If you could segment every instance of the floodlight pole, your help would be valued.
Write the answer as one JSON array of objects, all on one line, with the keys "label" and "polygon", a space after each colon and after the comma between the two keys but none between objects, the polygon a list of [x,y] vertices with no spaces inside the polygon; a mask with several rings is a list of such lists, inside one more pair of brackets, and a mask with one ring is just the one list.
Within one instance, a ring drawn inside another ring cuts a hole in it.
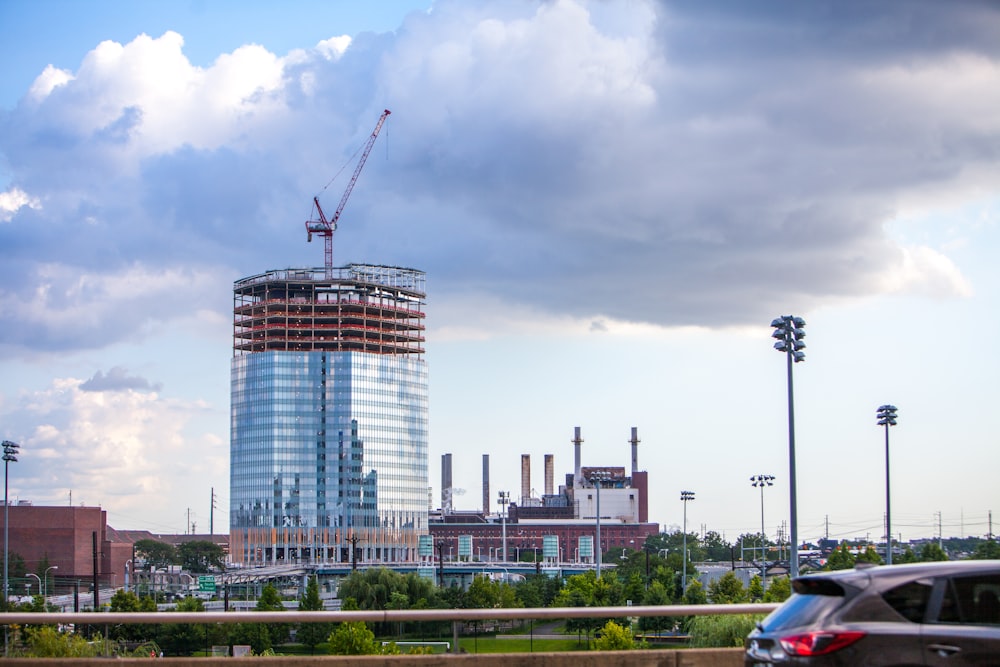
[{"label": "floodlight pole", "polygon": [[886,404],[879,407],[877,411],[877,424],[885,427],[885,442],[886,516],[885,520],[886,538],[886,565],[892,565],[892,545],[890,490],[889,442],[889,427],[896,425],[897,409],[895,406]]},{"label": "floodlight pole", "polygon": [[506,563],[507,559],[506,523],[506,508],[510,501],[510,495],[509,491],[500,491],[498,495],[498,503],[501,509],[502,535],[502,562]]},{"label": "floodlight pole", "polygon": [[771,336],[777,339],[773,347],[780,352],[785,353],[787,362],[787,384],[789,451],[790,537],[791,544],[790,563],[790,577],[795,578],[799,575],[798,550],[797,493],[796,478],[793,377],[792,368],[793,364],[804,360],[805,355],[802,351],[806,346],[802,340],[805,336],[804,327],[806,323],[801,317],[786,315],[773,320],[771,326],[775,329]]},{"label": "floodlight pole", "polygon": [[682,491],[680,498],[683,503],[684,510],[683,513],[683,534],[682,538],[683,550],[682,579],[682,596],[686,591],[687,567],[687,550],[686,543],[687,533],[686,526],[687,522],[686,517],[686,510],[687,502],[695,499],[695,493],[691,491]]},{"label": "floodlight pole", "polygon": [[[9,593],[8,563],[9,559],[9,509],[8,491],[9,463],[18,461],[17,456],[20,445],[5,439],[2,444],[5,473],[4,508],[4,544],[3,567],[3,592],[2,607],[3,611],[8,611]],[[8,656],[8,635],[7,626],[4,626],[4,656]]]},{"label": "floodlight pole", "polygon": [[773,486],[773,480],[776,478],[772,475],[759,474],[750,478],[752,487],[760,487],[761,509],[761,544],[762,550],[761,573],[761,578],[762,590],[766,590],[766,562],[765,541],[766,537],[764,515],[764,502],[763,491],[765,486]]}]

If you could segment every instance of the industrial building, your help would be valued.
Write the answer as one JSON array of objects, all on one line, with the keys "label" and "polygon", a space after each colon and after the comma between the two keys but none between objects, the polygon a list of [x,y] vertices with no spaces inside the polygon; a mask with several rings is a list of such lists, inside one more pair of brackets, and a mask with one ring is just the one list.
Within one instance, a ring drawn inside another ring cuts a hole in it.
[{"label": "industrial building", "polygon": [[428,387],[424,348],[425,274],[419,270],[387,266],[355,264],[341,267],[273,271],[239,280],[234,285],[231,385],[230,560],[247,565],[286,562],[415,561],[419,534],[427,534],[428,442]]},{"label": "industrial building", "polygon": [[452,454],[442,456],[442,509],[431,516],[430,539],[445,558],[487,561],[518,560],[525,553],[532,553],[532,559],[552,563],[595,563],[597,548],[604,554],[615,548],[640,549],[648,536],[659,533],[659,525],[648,521],[648,472],[638,470],[638,428],[631,429],[631,468],[628,472],[624,466],[583,466],[581,428],[574,427],[574,470],[565,475],[565,484],[555,488],[554,455],[544,456],[544,492],[540,496],[534,493],[531,481],[531,457],[522,454],[520,500],[508,504],[509,493],[498,491],[498,512],[490,513],[489,456],[483,455],[483,498],[481,511],[455,511],[451,502]]}]

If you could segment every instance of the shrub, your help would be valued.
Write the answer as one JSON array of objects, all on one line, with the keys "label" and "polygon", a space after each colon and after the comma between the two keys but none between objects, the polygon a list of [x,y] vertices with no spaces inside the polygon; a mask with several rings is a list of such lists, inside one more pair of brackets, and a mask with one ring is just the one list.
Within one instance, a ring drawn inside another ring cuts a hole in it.
[{"label": "shrub", "polygon": [[608,621],[600,631],[600,635],[594,642],[595,649],[600,651],[621,650],[630,650],[635,648],[635,642],[631,630],[618,624],[613,621]]},{"label": "shrub", "polygon": [[689,627],[690,643],[691,647],[742,647],[745,638],[754,628],[757,621],[764,617],[760,615],[739,614],[737,615],[711,616],[700,616],[691,620]]}]

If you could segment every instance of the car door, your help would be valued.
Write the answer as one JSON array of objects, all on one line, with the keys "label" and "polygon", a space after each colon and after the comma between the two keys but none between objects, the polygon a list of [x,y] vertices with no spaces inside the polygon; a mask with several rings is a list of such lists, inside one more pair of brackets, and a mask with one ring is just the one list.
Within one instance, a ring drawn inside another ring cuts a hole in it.
[{"label": "car door", "polygon": [[921,635],[925,664],[929,666],[968,667],[1000,667],[1000,611],[997,607],[997,600],[1000,595],[1000,570],[995,574],[942,577],[936,580],[927,621],[923,626]]}]

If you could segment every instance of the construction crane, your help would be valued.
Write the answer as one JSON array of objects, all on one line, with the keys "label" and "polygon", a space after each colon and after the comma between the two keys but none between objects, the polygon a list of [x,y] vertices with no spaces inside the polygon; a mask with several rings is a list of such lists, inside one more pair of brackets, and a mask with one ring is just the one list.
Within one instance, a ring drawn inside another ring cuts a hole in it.
[{"label": "construction crane", "polygon": [[313,234],[324,236],[324,265],[328,276],[332,273],[333,259],[332,245],[333,235],[337,228],[337,223],[377,137],[386,119],[391,112],[386,108],[380,117],[364,148],[358,163],[336,210],[328,220],[321,207],[318,196],[314,197],[314,207],[319,219],[311,219],[305,222],[307,233],[307,241],[311,242]]}]

